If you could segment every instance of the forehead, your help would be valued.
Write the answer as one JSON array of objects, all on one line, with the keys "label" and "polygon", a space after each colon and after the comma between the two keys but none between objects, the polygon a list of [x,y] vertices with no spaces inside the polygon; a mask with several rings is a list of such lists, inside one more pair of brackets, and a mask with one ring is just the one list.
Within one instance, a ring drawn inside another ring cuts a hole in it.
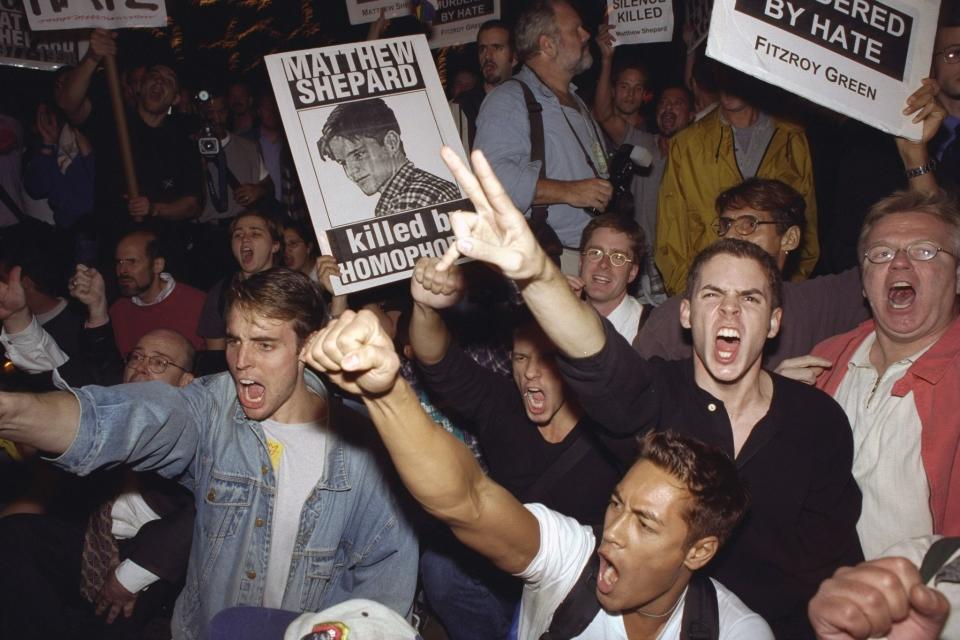
[{"label": "forehead", "polygon": [[228,335],[244,339],[269,339],[282,341],[289,340],[297,341],[293,321],[267,317],[260,311],[244,306],[233,306],[228,309],[226,322]]},{"label": "forehead", "polygon": [[512,347],[513,351],[528,354],[539,354],[551,351],[551,344],[537,325],[526,324],[514,330],[513,335]]},{"label": "forehead", "polygon": [[174,84],[178,84],[178,79],[176,74],[171,68],[164,65],[156,65],[151,67],[147,73],[150,76],[156,77],[158,76]]},{"label": "forehead", "polygon": [[772,220],[771,214],[767,211],[756,209],[747,205],[746,207],[739,208],[727,207],[720,215],[723,217],[736,218],[742,216],[750,215],[754,216],[760,220]]},{"label": "forehead", "polygon": [[362,136],[352,139],[336,136],[331,141],[329,146],[335,157],[341,158],[350,154],[360,149],[369,149],[383,146],[375,138]]},{"label": "forehead", "polygon": [[139,234],[122,239],[118,244],[116,251],[117,256],[125,255],[128,256],[146,256],[147,239]]},{"label": "forehead", "polygon": [[640,460],[633,465],[617,486],[617,491],[631,508],[649,510],[666,523],[668,517],[676,517],[682,519],[682,514],[692,497],[688,490],[679,479],[647,460]]},{"label": "forehead", "polygon": [[479,33],[477,39],[478,45],[509,45],[509,32],[503,28],[498,26],[496,27],[491,27]]},{"label": "forehead", "polygon": [[617,250],[628,251],[633,247],[629,237],[626,233],[607,227],[600,227],[593,231],[588,239],[588,246],[598,247],[610,250]]},{"label": "forehead", "polygon": [[139,350],[151,355],[156,354],[167,356],[176,361],[179,362],[186,358],[186,350],[182,342],[162,333],[152,333],[144,336],[135,345],[134,350]]},{"label": "forehead", "polygon": [[937,30],[935,49],[939,50],[942,47],[960,43],[960,26],[956,27],[943,27]]},{"label": "forehead", "polygon": [[916,240],[933,240],[943,244],[949,244],[951,234],[949,225],[934,215],[920,212],[903,212],[888,215],[877,221],[870,230],[866,238],[866,244],[870,245],[888,242],[908,242]]},{"label": "forehead", "polygon": [[645,75],[639,69],[633,68],[625,68],[618,73],[616,80],[619,83],[628,83],[643,84],[645,81]]},{"label": "forehead", "polygon": [[565,2],[561,2],[554,5],[554,19],[559,26],[569,27],[575,29],[581,25],[581,20],[577,11],[569,4]]},{"label": "forehead", "polygon": [[721,254],[711,258],[704,263],[701,269],[697,285],[698,290],[708,285],[720,288],[722,290],[729,290],[742,291],[750,289],[762,291],[769,299],[770,287],[763,267],[753,258],[736,256],[728,254]]},{"label": "forehead", "polygon": [[687,95],[681,89],[675,88],[668,88],[662,92],[659,102],[659,104],[680,102],[687,105]]},{"label": "forehead", "polygon": [[242,230],[258,230],[267,231],[268,224],[263,219],[258,216],[242,216],[234,222],[233,231]]}]

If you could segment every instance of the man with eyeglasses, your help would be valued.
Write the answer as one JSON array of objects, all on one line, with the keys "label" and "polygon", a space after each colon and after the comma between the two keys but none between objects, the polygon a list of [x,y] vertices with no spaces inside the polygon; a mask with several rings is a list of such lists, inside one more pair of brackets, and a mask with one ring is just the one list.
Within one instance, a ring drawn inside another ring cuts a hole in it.
[{"label": "man with eyeglasses", "polygon": [[[5,595],[0,611],[0,635],[25,639],[52,637],[83,626],[91,636],[112,640],[141,638],[146,623],[172,602],[186,573],[195,513],[192,494],[177,483],[152,473],[134,473],[127,468],[113,471],[99,471],[84,480],[57,477],[57,494],[80,495],[86,509],[74,504],[64,509],[54,497],[42,500],[30,496],[17,502],[15,508],[0,520],[0,587]],[[193,347],[187,339],[173,330],[159,329],[143,335],[125,360],[123,383],[158,381],[181,388],[192,382]],[[41,333],[33,333],[34,351],[47,352],[56,347]],[[9,286],[3,288],[2,307],[5,313],[22,311],[10,308]],[[62,358],[52,351],[46,361],[56,363]],[[97,532],[101,520],[109,524],[109,531]]]},{"label": "man with eyeglasses", "polygon": [[874,318],[848,333],[825,340],[812,351],[825,368],[815,383],[841,403],[851,422],[855,443],[853,471],[864,495],[858,530],[866,558],[875,558],[889,546],[911,537],[934,534],[960,536],[960,393],[960,326],[957,295],[960,291],[960,210],[955,200],[941,192],[928,193],[900,192],[875,204],[866,217],[859,239],[863,288]]},{"label": "man with eyeglasses", "polygon": [[628,293],[628,289],[638,276],[644,249],[644,240],[642,231],[634,219],[615,214],[604,214],[592,220],[585,228],[581,237],[581,254],[578,277],[566,276],[574,293],[589,302],[601,316],[607,318],[620,334],[629,342],[633,341],[653,304],[646,298],[642,301]]},{"label": "man with eyeglasses", "polygon": [[[823,276],[800,282],[784,281],[783,286],[783,302],[784,316],[778,336],[765,345],[763,358],[764,366],[774,371],[785,360],[808,354],[814,345],[830,336],[849,330],[870,316],[860,296],[861,284],[858,270],[852,269],[839,274]],[[717,215],[713,222],[714,231],[722,238],[738,238],[758,245],[774,259],[781,272],[788,271],[806,223],[804,199],[795,189],[780,181],[753,177],[721,193],[715,204]],[[674,296],[650,312],[634,342],[635,349],[645,358],[660,357],[671,360],[687,358],[691,355],[690,335],[678,322],[683,296]]]}]

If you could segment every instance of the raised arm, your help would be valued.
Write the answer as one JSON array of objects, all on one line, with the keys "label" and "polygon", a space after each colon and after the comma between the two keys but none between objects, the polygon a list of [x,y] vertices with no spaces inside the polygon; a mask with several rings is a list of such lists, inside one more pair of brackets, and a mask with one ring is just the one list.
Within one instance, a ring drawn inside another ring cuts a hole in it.
[{"label": "raised arm", "polygon": [[317,334],[304,349],[302,356],[309,365],[324,373],[345,390],[362,396],[372,419],[405,485],[416,500],[430,513],[448,525],[462,542],[489,559],[504,571],[519,573],[529,565],[539,548],[539,527],[535,518],[514,497],[484,474],[467,448],[437,425],[423,412],[416,395],[398,375],[399,361],[391,343],[373,313],[348,311]]},{"label": "raised arm", "polygon": [[96,29],[91,32],[88,50],[80,64],[66,75],[56,95],[57,104],[64,112],[71,123],[76,124],[84,122],[90,115],[92,108],[88,95],[91,80],[102,59],[106,55],[115,55],[117,50],[115,39],[117,33],[102,29]]},{"label": "raised arm", "polygon": [[411,281],[411,295],[414,301],[414,306],[409,328],[410,342],[417,360],[426,365],[432,365],[442,360],[450,344],[450,334],[438,310],[455,305],[463,297],[464,281],[460,268],[455,264],[442,271],[436,270],[440,260],[436,258],[422,258],[416,265]]},{"label": "raised arm", "polygon": [[59,391],[42,394],[16,393],[0,393],[0,438],[54,454],[60,454],[66,451],[74,440],[77,433],[80,417],[80,404],[71,393]]},{"label": "raised arm", "polygon": [[437,268],[441,270],[448,268],[462,255],[492,264],[506,276],[516,281],[526,303],[544,331],[562,353],[573,358],[597,354],[605,344],[605,337],[600,319],[592,308],[573,294],[565,277],[543,252],[519,210],[515,207],[481,152],[475,151],[471,157],[476,177],[449,148],[444,148],[441,153],[451,171],[476,208],[476,212],[454,212],[450,217],[457,240],[450,248]]},{"label": "raised arm", "polygon": [[600,73],[596,85],[596,90],[594,98],[593,111],[597,121],[616,144],[622,143],[627,131],[627,122],[615,113],[613,107],[612,72],[615,37],[609,24],[601,24],[598,29],[596,41],[601,53],[601,64]]},{"label": "raised arm", "polygon": [[909,189],[926,193],[934,192],[939,190],[928,149],[928,143],[936,134],[946,116],[946,110],[937,98],[940,90],[939,84],[932,77],[922,80],[922,86],[907,99],[907,106],[903,109],[904,116],[911,116],[914,123],[923,122],[923,127],[920,141],[916,142],[900,137],[894,138],[907,175]]}]

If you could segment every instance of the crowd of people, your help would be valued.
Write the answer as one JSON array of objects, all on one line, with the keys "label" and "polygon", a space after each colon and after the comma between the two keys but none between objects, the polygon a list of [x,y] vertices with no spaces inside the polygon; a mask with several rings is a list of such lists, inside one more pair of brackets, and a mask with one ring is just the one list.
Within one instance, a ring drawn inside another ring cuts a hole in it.
[{"label": "crowd of people", "polygon": [[[960,24],[945,10],[936,38],[931,74],[903,105],[904,118],[921,124],[920,141],[896,138],[838,120],[830,130],[772,109],[758,83],[693,51],[684,77],[654,86],[636,47],[616,47],[616,30],[601,24],[593,38],[569,0],[532,0],[514,23],[486,21],[476,36],[476,74],[452,73],[450,108],[471,158],[469,168],[449,147],[438,151],[457,184],[416,167],[407,157],[395,113],[379,98],[334,107],[317,148],[388,215],[467,196],[474,210],[450,213],[453,238],[445,256],[420,259],[408,281],[335,296],[336,258],[321,254],[273,96],[240,81],[194,95],[169,62],[125,66],[121,78],[137,185],[125,180],[102,69],[105,56],[124,58],[113,32],[96,29],[78,66],[59,71],[32,124],[0,115],[0,341],[8,360],[0,377],[0,637],[227,639],[418,637],[434,624],[450,639],[960,638],[960,519],[960,203]],[[585,101],[572,81],[598,68],[593,96]],[[382,17],[370,29],[374,40],[388,27]],[[50,225],[30,213],[43,203]]]}]

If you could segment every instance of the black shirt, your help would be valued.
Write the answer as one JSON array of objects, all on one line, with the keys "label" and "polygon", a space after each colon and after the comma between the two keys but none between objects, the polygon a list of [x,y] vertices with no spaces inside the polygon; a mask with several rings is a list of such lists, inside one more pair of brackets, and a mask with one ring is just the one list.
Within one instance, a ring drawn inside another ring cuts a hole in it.
[{"label": "black shirt", "polygon": [[[457,346],[451,345],[441,361],[431,366],[420,365],[421,378],[434,404],[459,425],[476,435],[492,478],[522,502],[540,502],[550,508],[588,524],[601,523],[612,490],[622,475],[621,468],[594,438],[597,430],[588,418],[581,419],[569,434],[559,443],[548,443],[527,416],[518,389],[512,380],[483,368],[472,360]],[[585,454],[567,472],[562,474],[548,487],[536,487],[537,481],[565,451],[582,439],[592,440]]]},{"label": "black shirt", "polygon": [[737,594],[748,606],[767,620],[777,638],[813,638],[805,610],[820,583],[841,566],[854,565],[863,559],[855,527],[860,514],[861,494],[851,472],[853,452],[852,432],[845,413],[833,399],[817,389],[772,373],[773,395],[768,413],[757,423],[735,458],[732,426],[722,402],[695,384],[693,360],[643,360],[605,320],[606,344],[598,354],[584,359],[559,359],[561,372],[588,414],[615,435],[639,434],[650,429],[674,430],[720,448],[732,458],[751,495],[751,507],[741,524],[706,569],[709,573]]}]

